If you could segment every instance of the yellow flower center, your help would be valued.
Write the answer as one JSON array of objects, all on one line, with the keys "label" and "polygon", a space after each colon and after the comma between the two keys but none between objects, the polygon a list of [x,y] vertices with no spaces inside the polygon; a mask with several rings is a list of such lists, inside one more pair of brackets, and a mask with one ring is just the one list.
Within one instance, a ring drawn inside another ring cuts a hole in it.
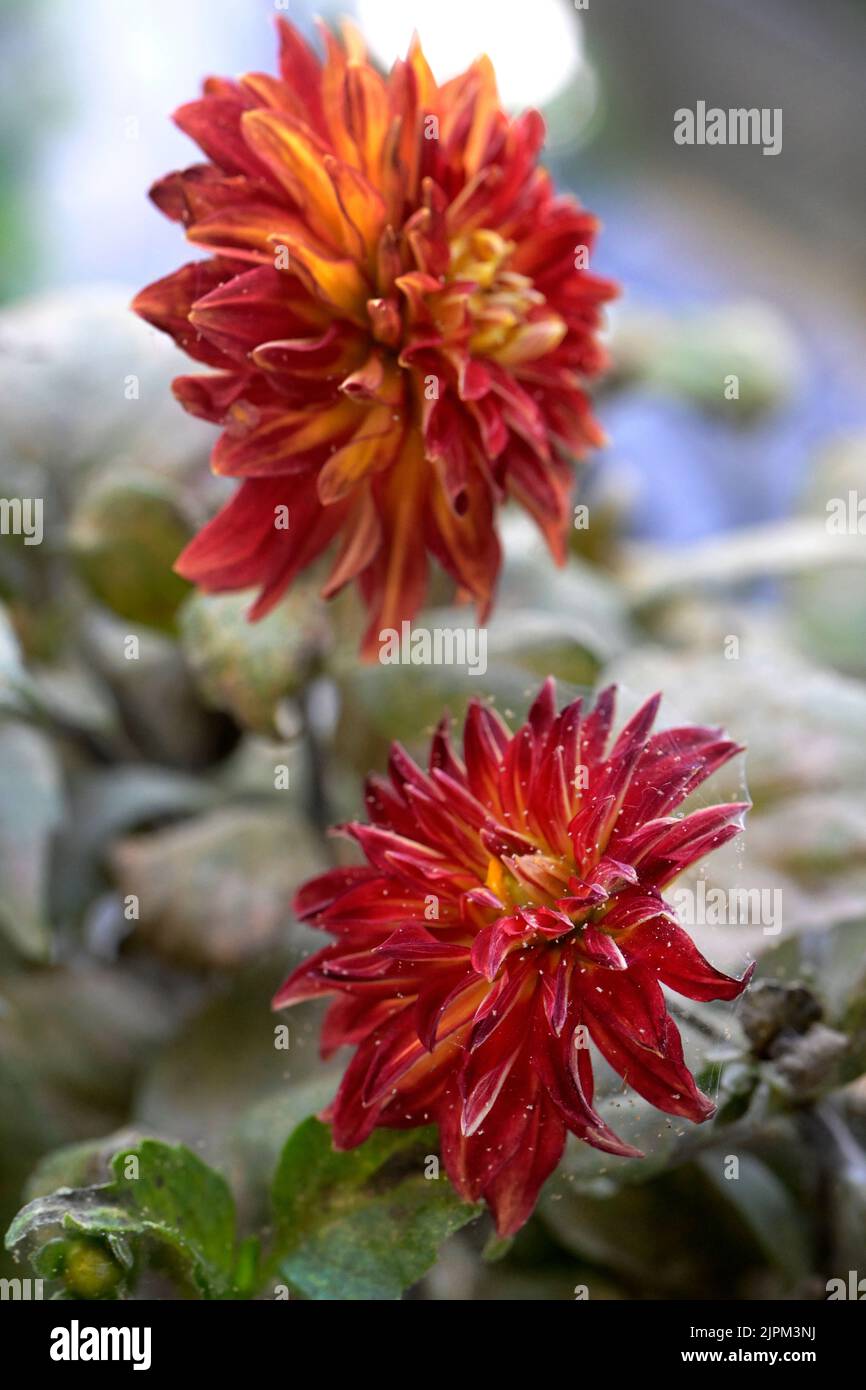
[{"label": "yellow flower center", "polygon": [[555,348],[566,332],[566,325],[560,317],[546,308],[546,299],[534,286],[531,279],[507,268],[516,245],[493,230],[479,229],[456,237],[452,243],[448,279],[474,282],[476,287],[468,296],[467,302],[473,325],[468,347],[474,355],[491,357],[505,364],[531,359]]},{"label": "yellow flower center", "polygon": [[485,886],[493,892],[505,903],[509,902],[510,896],[508,884],[510,876],[506,874],[505,868],[498,859],[491,857],[489,860]]}]

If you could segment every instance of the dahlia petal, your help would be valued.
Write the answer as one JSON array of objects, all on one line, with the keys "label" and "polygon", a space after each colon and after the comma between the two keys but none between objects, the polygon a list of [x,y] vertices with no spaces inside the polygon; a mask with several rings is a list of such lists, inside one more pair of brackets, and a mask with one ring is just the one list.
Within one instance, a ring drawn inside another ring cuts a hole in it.
[{"label": "dahlia petal", "polygon": [[592,1018],[598,1016],[603,1018],[606,1031],[619,1040],[655,1056],[662,1057],[667,1043],[667,1015],[665,998],[657,981],[642,968],[616,969],[580,966],[573,977],[573,989],[589,1019],[592,1032]]},{"label": "dahlia petal", "polygon": [[559,859],[537,853],[530,855],[506,856],[503,860],[509,870],[528,893],[538,900],[560,898],[566,885],[565,876],[566,872]]},{"label": "dahlia petal", "polygon": [[327,907],[348,891],[359,886],[376,880],[376,874],[368,865],[339,868],[329,870],[306,882],[297,892],[293,904],[293,911],[303,920],[308,920]]},{"label": "dahlia petal", "polygon": [[561,343],[567,332],[567,324],[557,315],[551,314],[524,325],[518,329],[504,346],[496,350],[495,359],[502,366],[515,367],[545,356],[552,351]]},{"label": "dahlia petal", "polygon": [[233,270],[224,260],[212,259],[187,264],[172,274],[146,287],[133,299],[132,308],[137,314],[155,327],[171,335],[181,348],[195,359],[216,367],[235,367],[235,363],[226,358],[224,353],[202,338],[200,332],[189,323],[189,314],[192,304],[201,297],[212,291],[231,277]]},{"label": "dahlia petal", "polygon": [[580,940],[580,950],[592,963],[617,971],[627,969],[628,962],[616,942],[602,930],[589,923],[583,929]]},{"label": "dahlia petal", "polygon": [[383,632],[399,632],[403,621],[410,621],[422,602],[427,582],[427,561],[416,540],[423,531],[426,479],[420,441],[412,430],[405,432],[402,451],[387,474],[377,476],[377,498],[383,530],[383,542],[375,560],[361,575],[362,589],[370,614],[362,649],[368,656],[378,652]]},{"label": "dahlia petal", "polygon": [[607,902],[608,898],[607,891],[598,885],[585,884],[578,880],[570,880],[570,886],[576,885],[575,891],[556,901],[556,908],[572,921],[585,920],[598,907]]},{"label": "dahlia petal", "polygon": [[310,325],[309,311],[302,318],[303,306],[291,281],[273,269],[261,267],[237,276],[197,298],[188,311],[189,320],[195,329],[228,354],[243,360],[259,345],[273,338],[285,336],[287,326],[294,320],[302,331]]},{"label": "dahlia petal", "polygon": [[470,791],[483,804],[496,812],[500,810],[499,797],[499,777],[503,756],[510,741],[510,735],[500,716],[479,701],[474,699],[468,709],[464,730],[464,754]]},{"label": "dahlia petal", "polygon": [[371,1033],[382,1026],[401,1004],[390,997],[373,1002],[365,995],[344,994],[332,1002],[323,1021],[320,1040],[320,1054],[327,1061],[340,1047],[356,1045]]},{"label": "dahlia petal", "polygon": [[643,752],[650,731],[657,715],[662,696],[657,692],[645,702],[625,725],[614,744],[608,761],[610,767],[619,768],[620,763],[630,767],[634,764]]},{"label": "dahlia petal", "polygon": [[494,1215],[498,1234],[503,1238],[515,1234],[526,1221],[536,1205],[540,1189],[560,1160],[565,1144],[566,1127],[554,1106],[540,1097],[534,1104],[523,1140],[509,1160],[483,1189],[483,1194]]},{"label": "dahlia petal", "polygon": [[634,772],[641,758],[648,733],[657,712],[660,696],[655,696],[644,705],[624,728],[593,786],[591,798],[568,826],[577,862],[588,868],[596,865],[608,842]]},{"label": "dahlia petal", "polygon": [[277,24],[279,47],[279,65],[282,78],[292,92],[305,105],[308,123],[324,137],[326,131],[321,98],[322,66],[315,54],[305,42],[297,29],[281,16],[277,16]]},{"label": "dahlia petal", "polygon": [[342,393],[359,402],[377,402],[394,408],[403,402],[404,391],[401,374],[384,354],[377,349],[359,366],[342,380],[339,388]]},{"label": "dahlia petal", "polygon": [[406,789],[407,800],[414,811],[420,832],[424,839],[436,846],[452,860],[477,873],[483,871],[488,859],[474,834],[466,830],[462,824],[449,813],[449,808],[416,788],[411,786]]},{"label": "dahlia petal", "polygon": [[[365,949],[353,953],[329,958],[320,968],[322,976],[327,980],[336,982],[340,987],[374,981],[395,980],[397,973],[387,959],[381,959]],[[408,993],[411,986],[411,981],[404,981],[400,976],[400,985],[406,984]]]},{"label": "dahlia petal", "polygon": [[398,304],[390,297],[377,297],[367,300],[367,310],[370,320],[374,340],[388,347],[396,347],[400,340],[402,329],[402,324]]},{"label": "dahlia petal", "polygon": [[550,756],[557,745],[561,746],[567,777],[574,792],[579,791],[576,775],[579,769],[580,740],[583,716],[583,700],[579,698],[565,707],[561,713],[554,719],[543,744],[544,756]]},{"label": "dahlia petal", "polygon": [[248,105],[254,107],[263,107],[288,114],[309,124],[309,112],[300,94],[295,92],[286,82],[262,72],[249,72],[238,78],[238,86]]},{"label": "dahlia petal", "polygon": [[[450,804],[455,814],[476,830],[480,830],[488,823],[489,817],[487,810],[456,777],[437,766],[432,768],[431,779],[434,785]],[[459,769],[458,775],[466,776]]]},{"label": "dahlia petal", "polygon": [[281,112],[257,109],[245,112],[240,122],[243,139],[274,178],[286,191],[314,234],[336,250],[354,256],[363,256],[365,248],[361,234],[342,209],[334,184],[324,163],[329,153],[327,144],[314,135],[308,126]]},{"label": "dahlia petal", "polygon": [[532,821],[551,848],[559,854],[567,852],[569,841],[569,829],[573,819],[573,806],[577,795],[574,783],[567,774],[565,749],[561,743],[557,744],[543,755],[534,777],[530,809]]},{"label": "dahlia petal", "polygon": [[401,1018],[401,1029],[389,1039],[380,1041],[376,1054],[367,1069],[362,1090],[362,1104],[366,1107],[381,1103],[397,1085],[427,1053],[413,1026],[404,1025]]},{"label": "dahlia petal", "polygon": [[492,461],[498,459],[509,443],[510,434],[500,409],[492,399],[486,397],[478,400],[467,402],[467,407],[477,426],[486,457]]},{"label": "dahlia petal", "polygon": [[506,478],[508,489],[536,521],[557,564],[564,564],[566,556],[564,538],[564,526],[570,510],[570,497],[572,489],[572,474],[569,466],[557,460],[542,461],[524,442],[512,436],[505,456],[507,469]]},{"label": "dahlia petal", "polygon": [[377,1054],[383,1037],[389,1037],[395,1025],[399,1026],[407,1040],[412,1034],[409,1018],[411,1005],[402,1009],[361,1041],[345,1072],[335,1097],[328,1111],[332,1126],[332,1143],[336,1150],[348,1150],[361,1144],[371,1135],[378,1122],[381,1105],[365,1105],[363,1099],[363,1087],[370,1067]]},{"label": "dahlia petal", "polygon": [[[321,910],[321,920],[311,924],[325,928],[330,932],[356,937],[360,934],[368,936],[372,945],[386,940],[396,927],[408,921],[424,922],[425,918],[425,899],[423,895],[396,881],[393,876],[382,875],[371,870],[371,877],[346,891],[331,904]],[[453,910],[449,913],[447,904],[442,904],[441,915],[443,923],[458,915]]]},{"label": "dahlia petal", "polygon": [[669,918],[654,918],[635,927],[621,936],[619,942],[629,966],[634,962],[653,971],[663,983],[685,997],[700,1001],[720,999],[730,1000],[739,996],[749,983],[755,967],[754,962],[740,979],[732,978],[717,970],[707,962],[686,932]]},{"label": "dahlia petal", "polygon": [[229,204],[197,216],[187,225],[187,237],[192,243],[216,254],[248,261],[275,270],[280,251],[301,240],[312,241],[312,234],[307,231],[303,222],[284,208],[258,199]]},{"label": "dahlia petal", "polygon": [[[477,991],[471,985],[467,988],[453,988],[440,1017],[436,1035],[436,1047],[429,1052],[414,1026],[415,1011],[411,1006],[407,1013],[409,1027],[404,1025],[404,1015],[399,1015],[380,1035],[375,1054],[368,1067],[362,1090],[362,1103],[366,1106],[379,1104],[397,1087],[411,1089],[431,1066],[441,1066],[445,1058],[460,1045],[456,1036],[465,1030],[477,999]],[[455,977],[452,971],[450,977],[452,983]]]},{"label": "dahlia petal", "polygon": [[381,544],[382,530],[377,511],[370,492],[368,488],[360,487],[355,490],[350,512],[345,523],[344,535],[340,550],[321,592],[324,599],[334,595],[372,563]]},{"label": "dahlia petal", "polygon": [[660,888],[664,888],[685,869],[697,862],[709,852],[742,833],[744,813],[750,808],[750,803],[732,803],[725,805],[705,808],[675,821],[665,836],[656,843],[650,853],[646,855],[641,864],[641,876],[644,881],[654,883]]},{"label": "dahlia petal", "polygon": [[424,989],[420,991],[413,1010],[413,1025],[420,1041],[427,1052],[432,1053],[440,1040],[440,1033],[443,1017],[451,1004],[463,993],[467,985],[474,982],[475,976],[471,970],[438,969],[438,978],[427,982]]},{"label": "dahlia petal", "polygon": [[471,955],[472,965],[476,971],[490,981],[495,979],[507,955],[522,944],[526,935],[526,926],[518,915],[502,917],[478,932],[473,943]]},{"label": "dahlia petal", "polygon": [[589,1066],[587,1049],[574,1049],[574,1035],[551,1039],[537,1024],[533,1030],[532,1063],[554,1107],[570,1131],[583,1141],[602,1151],[622,1157],[642,1158],[641,1152],[621,1140],[591,1106],[591,1089],[588,1094],[582,1082],[582,1066],[576,1063],[570,1065],[569,1059],[577,1052],[581,1052]]},{"label": "dahlia petal", "polygon": [[664,1041],[664,1055],[646,1051],[623,1033],[614,1034],[599,1015],[588,1013],[587,1020],[592,1039],[610,1064],[631,1087],[657,1108],[669,1114],[679,1115],[697,1122],[706,1121],[715,1111],[715,1105],[697,1087],[683,1060],[682,1047],[678,1031],[672,1019],[667,1018]]},{"label": "dahlia petal", "polygon": [[475,1083],[464,1099],[461,1116],[461,1130],[465,1136],[470,1137],[480,1128],[499,1096],[518,1054],[514,1053],[501,1060]]},{"label": "dahlia petal", "polygon": [[646,822],[616,841],[615,848],[617,855],[626,860],[639,869],[642,862],[667,835],[670,828],[679,824],[676,817],[663,817]]},{"label": "dahlia petal", "polygon": [[528,721],[536,740],[541,740],[548,734],[556,716],[556,685],[553,677],[548,677],[544,682],[529,711]]},{"label": "dahlia petal", "polygon": [[431,775],[438,771],[443,773],[453,782],[461,786],[466,785],[466,768],[454,751],[450,738],[448,717],[446,715],[438,724],[432,740],[429,764]]},{"label": "dahlia petal", "polygon": [[631,864],[616,860],[608,856],[604,856],[592,870],[587,880],[590,885],[601,887],[608,894],[628,884],[633,885],[639,881],[638,873],[635,867]]},{"label": "dahlia petal", "polygon": [[399,452],[403,441],[403,428],[394,428],[394,415],[390,406],[378,406],[369,410],[357,431],[348,442],[330,456],[317,475],[318,498],[324,507],[341,500],[369,475],[382,471],[391,465]]},{"label": "dahlia petal", "polygon": [[450,943],[435,936],[428,930],[419,924],[405,924],[392,933],[385,942],[374,949],[379,953],[393,960],[421,960],[468,961],[469,951],[466,946],[456,943]]},{"label": "dahlia petal", "polygon": [[536,757],[536,737],[528,724],[522,727],[513,738],[506,753],[500,779],[499,795],[502,806],[510,811],[513,825],[529,828],[528,804],[532,795]]},{"label": "dahlia petal", "polygon": [[615,710],[616,690],[614,686],[610,686],[601,691],[592,710],[585,718],[581,734],[581,762],[591,768],[601,761],[609,736]]},{"label": "dahlia petal", "polygon": [[[309,381],[315,381],[324,371],[334,375],[348,374],[357,368],[363,354],[363,341],[345,325],[331,323],[323,334],[262,342],[260,336],[251,350],[253,363],[264,371],[287,377],[291,381],[299,378],[304,381],[304,387],[309,393]],[[285,313],[281,325],[285,329]]]},{"label": "dahlia petal", "polygon": [[555,939],[572,930],[572,924],[568,917],[555,909],[545,906],[538,907],[518,907],[517,912],[519,917],[532,932],[538,932],[545,936]]},{"label": "dahlia petal", "polygon": [[628,890],[617,895],[603,915],[603,923],[606,930],[623,931],[660,917],[675,924],[675,918],[669,906],[657,891],[648,892]]},{"label": "dahlia petal", "polygon": [[397,834],[377,826],[366,826],[356,821],[345,826],[345,831],[359,843],[365,854],[372,864],[386,872],[390,866],[386,855],[398,855],[405,859],[414,859],[418,861],[444,863],[441,851],[423,843]]},{"label": "dahlia petal", "polygon": [[513,1009],[519,1004],[529,1004],[535,984],[531,974],[531,967],[527,966],[522,969],[518,966],[502,974],[476,1010],[466,1050],[470,1054],[483,1045],[491,1036],[509,1017]]},{"label": "dahlia petal", "polygon": [[445,486],[433,490],[432,504],[426,520],[425,537],[429,549],[445,570],[466,593],[476,601],[479,611],[478,621],[483,624],[486,620],[498,576],[501,560],[500,546],[493,527],[493,509],[489,490],[476,469],[466,477],[462,493],[453,497]]},{"label": "dahlia petal", "polygon": [[489,855],[500,858],[506,855],[520,855],[533,853],[534,847],[531,841],[524,836],[487,817],[481,832],[481,841]]},{"label": "dahlia petal", "polygon": [[239,401],[249,400],[258,408],[257,400],[262,401],[260,387],[246,370],[237,370],[205,375],[201,374],[176,377],[172,383],[172,392],[188,413],[221,425]]},{"label": "dahlia petal", "polygon": [[268,169],[250,148],[242,135],[241,122],[245,107],[240,97],[208,95],[183,105],[174,112],[173,120],[182,131],[197,143],[211,161],[227,174],[242,174],[269,184],[273,182]]},{"label": "dahlia petal", "polygon": [[[236,402],[230,410],[227,429],[215,446],[211,459],[214,472],[223,475],[264,481],[273,476],[274,485],[279,482],[280,475],[307,473],[316,468],[350,437],[365,415],[352,401],[340,399],[334,404],[328,404],[317,410],[270,408],[264,412],[250,407],[243,415],[239,408],[242,402]],[[281,485],[284,492],[288,485],[287,479]]]},{"label": "dahlia petal", "polygon": [[719,737],[718,729],[669,729],[652,737],[647,744],[624,801],[621,814],[613,835],[614,842],[648,820],[663,816],[672,810],[715,771],[744,749],[733,741]]},{"label": "dahlia petal", "polygon": [[474,880],[473,872],[454,862],[437,863],[428,861],[422,861],[413,856],[394,851],[386,853],[385,860],[394,874],[404,879],[408,884],[420,888],[427,894],[438,896],[443,893],[453,894],[462,892],[468,889]]},{"label": "dahlia petal", "polygon": [[274,997],[272,1003],[272,1009],[278,1010],[310,998],[334,992],[336,985],[322,975],[322,966],[332,958],[338,948],[329,945],[300,964],[287,978]]},{"label": "dahlia petal", "polygon": [[381,178],[380,162],[390,120],[388,97],[385,83],[379,74],[369,65],[350,64],[346,76],[346,97],[350,127],[367,177],[374,180]]},{"label": "dahlia petal", "polygon": [[290,268],[311,294],[338,314],[363,327],[367,325],[366,304],[371,295],[369,283],[354,260],[327,254],[311,242],[309,238],[287,232],[269,237],[270,246],[276,250],[283,246],[288,250]]},{"label": "dahlia petal", "polygon": [[564,952],[556,968],[553,977],[545,976],[542,982],[543,996],[545,1012],[549,1025],[557,1038],[561,1035],[567,1021],[569,1011],[571,974],[576,963],[569,953]]},{"label": "dahlia petal", "polygon": [[[330,529],[322,523],[321,510],[313,497],[297,488],[287,489],[286,482],[278,478],[246,480],[230,503],[212,520],[184,550],[174,566],[178,573],[212,591],[242,588],[261,583],[261,592],[250,612],[251,617],[260,616],[278,600],[296,573],[329,544],[341,520],[337,515],[329,518]],[[289,506],[292,525],[289,530],[278,530],[274,524],[276,509]]]}]

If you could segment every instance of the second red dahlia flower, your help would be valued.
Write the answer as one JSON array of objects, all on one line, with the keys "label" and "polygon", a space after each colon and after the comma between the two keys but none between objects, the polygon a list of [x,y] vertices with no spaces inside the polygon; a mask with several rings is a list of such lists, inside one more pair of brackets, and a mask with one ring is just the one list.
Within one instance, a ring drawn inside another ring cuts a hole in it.
[{"label": "second red dahlia flower", "polygon": [[501,110],[490,62],[482,58],[449,83],[437,84],[418,45],[383,78],[371,64],[351,30],[342,45],[325,29],[326,57],[321,63],[291,26],[280,20],[280,77],[254,73],[236,80],[208,78],[203,96],[176,111],[177,124],[200,145],[206,161],[158,181],[150,196],[207,255],[140,292],[133,307],[215,374],[178,377],[173,389],[186,409],[224,427],[213,454],[214,471],[243,480],[234,498],[181,555],[179,573],[208,589],[260,588],[252,616],[264,614],[302,569],[335,545],[325,596],[357,580],[370,615],[364,651],[374,652],[380,632],[411,618],[424,600],[431,555],[485,616],[501,562],[494,515],[505,498],[517,499],[538,521],[556,558],[563,559],[574,457],[601,440],[582,386],[604,363],[595,332],[612,286],[586,270],[597,224],[573,199],[554,196],[549,175],[537,164],[545,127],[536,111],[511,119]]},{"label": "second red dahlia flower", "polygon": [[366,865],[326,872],[299,891],[298,914],[336,939],[295,971],[274,1000],[277,1008],[312,996],[335,994],[321,1040],[325,1056],[346,1043],[357,1048],[330,1111],[337,1148],[358,1146],[378,1126],[402,1128],[437,1122],[447,1174],[466,1200],[487,1199],[502,1235],[515,1232],[529,1217],[541,1186],[561,1157],[567,1132],[610,1154],[636,1156],[594,1110],[590,1041],[627,1084],[661,1111],[700,1122],[715,1109],[691,1076],[661,986],[694,1000],[734,999],[748,983],[721,974],[703,958],[661,894],[683,870],[740,832],[746,803],[709,806],[680,817],[671,814],[709,775],[741,750],[716,729],[687,726],[651,734],[659,697],[648,701],[613,740],[614,690],[605,690],[591,711],[575,701],[557,715],[553,682],[548,680],[516,734],[483,703],[470,705],[460,758],[443,723],[434,737],[426,773],[395,744],[387,779],[370,778],[366,799],[371,823],[345,826],[364,852]]}]

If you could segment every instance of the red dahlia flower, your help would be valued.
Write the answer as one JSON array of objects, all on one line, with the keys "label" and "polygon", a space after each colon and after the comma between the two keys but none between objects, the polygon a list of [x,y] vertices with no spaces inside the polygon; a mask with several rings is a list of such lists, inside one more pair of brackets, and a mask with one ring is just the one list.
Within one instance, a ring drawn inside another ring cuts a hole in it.
[{"label": "red dahlia flower", "polygon": [[512,496],[534,515],[558,561],[563,559],[572,473],[567,459],[601,440],[581,384],[604,365],[595,330],[613,287],[585,270],[597,223],[572,199],[553,196],[550,177],[537,163],[545,128],[536,111],[512,120],[500,108],[493,70],[484,57],[452,81],[437,85],[418,45],[383,78],[369,63],[354,31],[341,44],[325,29],[326,58],[321,63],[290,25],[279,20],[281,78],[261,74],[205,81],[203,97],[179,108],[174,119],[202,148],[207,161],[159,180],[150,197],[210,258],[193,262],[139,293],[133,308],[216,374],[178,377],[173,389],[186,410],[224,426],[212,457],[214,472],[243,479],[236,496],[181,555],[178,572],[209,590],[260,587],[252,617],[268,611],[297,574],[340,538],[323,592],[328,597],[356,578],[370,613],[364,651],[373,653],[379,632],[412,617],[425,598],[429,552],[485,617],[500,564],[494,512]]},{"label": "red dahlia flower", "polygon": [[437,729],[426,774],[395,744],[387,780],[371,777],[365,798],[372,825],[353,823],[343,829],[361,845],[367,865],[331,870],[299,890],[297,912],[337,939],[296,970],[275,998],[275,1008],[317,995],[338,993],[324,1024],[323,1055],[346,1043],[357,1047],[330,1111],[335,1146],[345,1150],[362,1142],[376,1126],[409,1127],[437,1121],[447,1173],[466,1200],[487,1199],[502,1235],[515,1232],[531,1214],[541,1185],[560,1159],[567,1131],[611,1154],[641,1156],[616,1136],[594,1109],[589,1040],[631,1087],[663,1112],[702,1122],[715,1110],[685,1066],[679,1033],[667,1010],[662,985],[694,1000],[733,999],[748,983],[719,973],[703,958],[660,894],[681,871],[740,832],[745,804],[714,805],[677,818],[668,813],[740,748],[715,729],[687,726],[649,735],[660,697],[648,700],[609,747],[615,689],[604,690],[591,713],[578,700],[556,715],[554,683],[548,680],[516,734],[482,703],[472,703],[465,723],[462,761],[451,747],[445,721]]}]

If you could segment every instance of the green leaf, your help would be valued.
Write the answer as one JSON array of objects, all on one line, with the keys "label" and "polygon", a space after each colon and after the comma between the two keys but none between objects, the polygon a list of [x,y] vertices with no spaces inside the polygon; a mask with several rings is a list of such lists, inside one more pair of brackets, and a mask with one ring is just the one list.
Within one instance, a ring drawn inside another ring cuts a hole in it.
[{"label": "green leaf", "polygon": [[59,1231],[79,1259],[79,1236],[105,1242],[122,1264],[128,1251],[146,1238],[165,1258],[182,1283],[188,1282],[203,1299],[226,1299],[235,1295],[233,1272],[236,1258],[234,1202],[225,1180],[186,1148],[146,1138],[133,1147],[121,1150],[112,1160],[113,1182],[79,1189],[61,1189],[24,1207],[7,1231],[6,1247],[15,1253],[22,1246],[36,1259],[45,1237],[56,1238]]},{"label": "green leaf", "polygon": [[445,1179],[425,1178],[425,1158],[435,1153],[436,1131],[378,1131],[365,1144],[345,1154],[333,1151],[329,1128],[312,1117],[300,1125],[286,1141],[275,1176],[272,1195],[277,1219],[276,1260],[279,1275],[307,1298],[318,1300],[396,1300],[433,1265],[440,1244],[479,1214],[480,1208],[462,1203]]}]

